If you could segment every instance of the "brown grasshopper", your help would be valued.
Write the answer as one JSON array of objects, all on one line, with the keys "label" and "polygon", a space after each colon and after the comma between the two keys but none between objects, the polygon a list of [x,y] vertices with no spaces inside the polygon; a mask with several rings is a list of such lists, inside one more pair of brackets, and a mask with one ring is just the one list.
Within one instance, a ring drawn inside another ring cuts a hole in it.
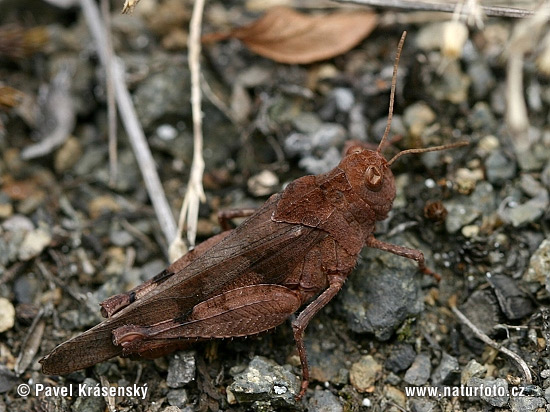
[{"label": "brown grasshopper", "polygon": [[303,177],[289,184],[283,192],[272,196],[237,228],[226,231],[200,244],[149,281],[126,293],[114,296],[101,303],[102,313],[107,319],[90,330],[61,344],[41,361],[44,374],[67,374],[119,355],[153,357],[200,340],[249,336],[275,328],[303,306],[309,303],[291,323],[302,367],[302,382],[299,398],[305,393],[309,380],[308,363],[303,339],[304,331],[311,319],[336,295],[355,266],[360,252],[364,246],[381,249],[416,261],[423,273],[433,273],[426,267],[422,251],[380,241],[373,236],[375,222],[386,219],[396,195],[394,178],[390,167],[401,155],[448,149],[468,144],[464,142],[427,148],[403,150],[387,162],[381,152],[389,133],[393,110],[397,67],[405,33],[399,43],[392,81],[389,113],[386,129],[377,150],[369,150],[358,144],[350,145],[338,166],[325,174]]}]

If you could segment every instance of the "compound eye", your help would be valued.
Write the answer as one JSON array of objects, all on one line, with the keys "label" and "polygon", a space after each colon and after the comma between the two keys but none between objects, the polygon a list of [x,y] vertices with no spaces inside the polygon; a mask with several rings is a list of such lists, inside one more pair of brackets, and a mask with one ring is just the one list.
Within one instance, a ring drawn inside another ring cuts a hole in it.
[{"label": "compound eye", "polygon": [[382,172],[379,167],[375,166],[368,166],[365,176],[365,183],[368,189],[372,191],[378,191],[382,188],[383,176]]}]

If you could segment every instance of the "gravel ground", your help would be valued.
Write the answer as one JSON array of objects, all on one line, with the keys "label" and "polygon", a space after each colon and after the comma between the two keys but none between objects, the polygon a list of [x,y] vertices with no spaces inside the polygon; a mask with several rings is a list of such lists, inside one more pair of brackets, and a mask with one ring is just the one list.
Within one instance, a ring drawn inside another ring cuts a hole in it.
[{"label": "gravel ground", "polygon": [[[198,236],[201,241],[220,232],[216,214],[223,209],[258,206],[300,175],[324,173],[338,164],[345,142],[354,139],[377,144],[385,128],[395,50],[403,29],[409,31],[399,69],[391,145],[384,151],[388,159],[400,150],[468,140],[468,147],[401,158],[393,167],[398,192],[390,217],[375,228],[378,239],[423,250],[429,267],[441,275],[441,282],[420,273],[413,262],[377,250],[367,249],[340,294],[310,323],[305,336],[313,381],[302,402],[294,400],[300,381],[300,366],[289,323],[258,337],[208,342],[153,360],[113,359],[63,377],[42,375],[38,360],[63,341],[97,324],[101,319],[98,303],[110,296],[130,289],[160,272],[167,264],[167,245],[144,186],[142,176],[122,124],[118,124],[117,174],[114,178],[109,163],[107,93],[104,74],[80,7],[59,8],[42,1],[4,0],[0,2],[0,85],[19,90],[0,93],[0,411],[206,411],[210,410],[409,411],[546,411],[550,402],[550,310],[550,241],[548,237],[550,173],[550,81],[543,62],[547,26],[531,20],[521,36],[517,21],[492,18],[481,28],[471,28],[458,56],[441,47],[447,15],[381,13],[381,24],[353,50],[332,59],[305,65],[286,65],[256,55],[235,38],[204,46],[202,58],[206,203],[200,205]],[[186,41],[192,5],[187,0],[142,1],[131,16],[121,15],[118,2],[111,14],[113,46],[126,67],[126,79],[172,211],[176,216],[185,193],[192,157],[192,126]],[[252,3],[215,1],[206,3],[203,32],[214,32],[249,23],[260,14]],[[142,391],[113,396],[93,392],[108,386]],[[436,387],[455,391],[440,396],[410,390]],[[17,97],[17,108],[5,102],[8,95]],[[15,22],[23,29],[6,30]],[[523,77],[512,81],[514,70]]]}]

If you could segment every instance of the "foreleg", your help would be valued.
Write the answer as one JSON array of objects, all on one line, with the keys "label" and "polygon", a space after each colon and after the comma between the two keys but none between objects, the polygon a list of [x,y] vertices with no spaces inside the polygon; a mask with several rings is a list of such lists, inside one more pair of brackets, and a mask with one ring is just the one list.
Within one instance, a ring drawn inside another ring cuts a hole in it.
[{"label": "foreleg", "polygon": [[374,236],[370,236],[366,241],[366,246],[378,249],[392,253],[396,255],[404,257],[413,260],[417,262],[419,270],[424,273],[433,276],[436,280],[440,281],[442,277],[425,266],[425,259],[423,254],[420,250],[408,248],[403,246],[396,245],[378,240]]}]

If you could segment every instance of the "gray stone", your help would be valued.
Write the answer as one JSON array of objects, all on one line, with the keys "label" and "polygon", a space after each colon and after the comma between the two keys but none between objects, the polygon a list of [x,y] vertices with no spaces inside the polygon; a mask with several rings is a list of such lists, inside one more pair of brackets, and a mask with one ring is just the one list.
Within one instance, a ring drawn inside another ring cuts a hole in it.
[{"label": "gray stone", "polygon": [[[103,396],[79,396],[73,404],[72,411],[77,412],[102,412],[106,409],[106,404],[105,400]],[[94,388],[100,386],[98,382],[90,378],[86,378],[83,383],[79,384],[90,388]]]},{"label": "gray stone", "polygon": [[465,385],[474,377],[478,378],[482,378],[486,374],[487,370],[484,366],[480,364],[473,358],[462,370],[461,377],[461,385]]},{"label": "gray stone", "polygon": [[431,381],[433,385],[437,386],[442,385],[446,383],[450,380],[451,376],[459,371],[459,367],[458,360],[454,357],[450,355],[445,352],[443,352],[441,360],[438,366],[436,367],[431,376]]},{"label": "gray stone", "polygon": [[516,397],[511,397],[509,402],[512,412],[536,412],[540,408],[544,408],[546,404],[545,398],[541,397],[520,396]]},{"label": "gray stone", "polygon": [[44,249],[49,245],[52,239],[51,234],[48,229],[44,227],[40,227],[27,232],[20,246],[18,255],[19,259],[24,261],[29,260],[41,254]]},{"label": "gray stone", "polygon": [[227,387],[228,399],[231,404],[233,399],[241,403],[264,402],[270,407],[277,408],[292,407],[296,405],[295,397],[299,391],[299,379],[288,369],[279,365],[272,360],[259,356],[255,356],[244,371],[236,375],[232,384]]},{"label": "gray stone", "polygon": [[515,320],[520,319],[531,314],[534,310],[532,302],[526,293],[521,290],[513,279],[505,275],[497,275],[492,276],[488,279],[497,297],[500,307],[508,319]]},{"label": "gray stone", "polygon": [[328,390],[324,390],[316,389],[313,396],[309,400],[309,406],[308,410],[311,412],[343,412],[343,407],[337,397]]},{"label": "gray stone", "polygon": [[500,378],[496,379],[481,379],[477,377],[473,377],[467,382],[467,386],[479,388],[479,398],[494,407],[503,407],[507,405],[509,400],[508,382],[504,379]]},{"label": "gray stone", "polygon": [[406,369],[410,366],[416,357],[416,353],[412,346],[412,345],[404,343],[397,343],[392,349],[388,357],[385,362],[384,366],[388,369],[396,373]]},{"label": "gray stone", "polygon": [[504,221],[509,223],[514,227],[519,227],[535,221],[541,217],[545,212],[549,204],[549,198],[547,190],[544,190],[535,197],[522,204],[517,205],[514,207],[506,207],[499,210],[499,215]]},{"label": "gray stone", "polygon": [[175,61],[171,62],[167,59],[163,70],[153,73],[147,77],[138,86],[133,95],[136,111],[139,119],[144,128],[149,127],[154,121],[159,120],[166,116],[173,115],[179,118],[185,118],[189,116],[190,112],[190,105],[181,102],[188,102],[190,98],[190,82],[189,71],[186,65],[179,61]]},{"label": "gray stone", "polygon": [[195,351],[190,351],[188,352],[178,352],[174,354],[170,360],[166,382],[168,387],[173,388],[180,388],[191,381],[195,378]]},{"label": "gray stone", "polygon": [[516,166],[515,162],[511,159],[507,158],[501,151],[495,149],[488,157],[485,162],[486,174],[489,182],[502,184],[510,180],[515,176],[516,172]]},{"label": "gray stone", "polygon": [[[423,295],[421,291],[421,279],[415,262],[389,253],[371,249],[365,249],[362,255],[364,259],[359,264],[355,272],[348,280],[345,288],[339,295],[339,299],[350,329],[359,333],[372,333],[380,340],[388,340],[393,333],[406,319],[419,313],[423,308]],[[406,241],[407,235],[402,235],[387,240],[390,242],[399,245],[418,248],[418,245]]]},{"label": "gray stone", "polygon": [[166,398],[169,404],[173,406],[177,406],[179,408],[183,408],[189,402],[189,398],[186,389],[172,389],[167,392]]},{"label": "gray stone", "polygon": [[436,402],[426,399],[412,399],[410,400],[411,412],[434,412],[439,410]]},{"label": "gray stone", "polygon": [[428,354],[424,353],[419,353],[416,357],[412,364],[406,372],[404,377],[404,381],[412,385],[420,386],[425,384],[428,380],[430,376],[431,370],[431,363]]}]

